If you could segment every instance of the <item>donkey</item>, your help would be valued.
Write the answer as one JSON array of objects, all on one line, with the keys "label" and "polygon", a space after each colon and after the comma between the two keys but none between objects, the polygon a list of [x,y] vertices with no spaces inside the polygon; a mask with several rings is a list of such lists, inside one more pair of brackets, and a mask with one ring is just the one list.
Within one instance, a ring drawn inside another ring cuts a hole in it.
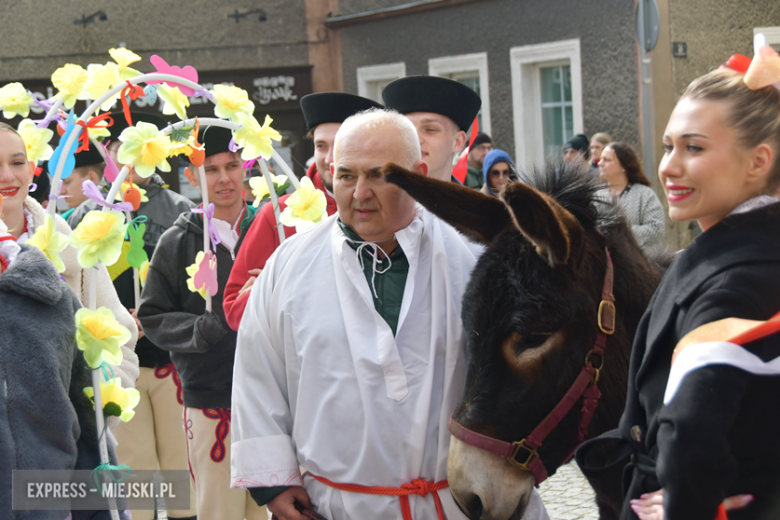
[{"label": "donkey", "polygon": [[[630,347],[639,321],[662,275],[661,268],[646,259],[618,209],[598,196],[599,181],[582,166],[550,163],[533,170],[528,180],[508,185],[502,195],[503,201],[468,188],[423,177],[391,164],[385,166],[385,179],[406,191],[418,202],[472,240],[487,246],[472,274],[463,301],[462,317],[467,337],[467,363],[465,388],[451,420],[450,432],[454,423],[473,434],[512,443],[528,437],[562,399],[586,365],[602,395],[591,421],[584,427],[580,421],[584,398],[580,397],[538,448],[516,449],[512,456],[503,457],[452,437],[448,466],[450,491],[461,509],[472,519],[521,520],[536,481],[530,460],[536,456],[550,474],[567,461],[578,443],[578,424],[590,438],[617,427],[625,402]],[[617,519],[622,503],[620,473],[614,472],[591,482],[602,520]],[[609,256],[614,267],[614,303],[617,309],[602,357],[592,352],[601,325],[601,303]]]}]

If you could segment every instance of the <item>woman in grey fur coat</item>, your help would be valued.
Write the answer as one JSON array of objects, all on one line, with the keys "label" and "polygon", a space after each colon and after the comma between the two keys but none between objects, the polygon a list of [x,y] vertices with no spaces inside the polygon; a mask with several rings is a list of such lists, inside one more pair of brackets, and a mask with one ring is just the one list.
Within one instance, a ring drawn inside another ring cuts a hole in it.
[{"label": "woman in grey fur coat", "polygon": [[[71,515],[72,520],[109,518],[109,511],[12,511],[12,470],[92,470],[100,464],[97,432],[92,404],[82,390],[92,385],[91,374],[82,353],[77,347],[75,338],[76,328],[74,315],[80,304],[75,294],[61,278],[51,262],[36,248],[18,244],[0,231],[0,308],[2,312],[2,326],[0,330],[0,518],[62,520]],[[114,461],[113,449],[108,448]]]},{"label": "woman in grey fur coat", "polygon": [[632,231],[640,247],[647,248],[660,244],[664,237],[665,227],[665,211],[658,197],[652,188],[650,182],[643,172],[637,155],[629,145],[621,142],[614,142],[607,145],[602,152],[601,158],[599,162],[599,176],[608,183],[607,191],[619,203],[631,226]]}]

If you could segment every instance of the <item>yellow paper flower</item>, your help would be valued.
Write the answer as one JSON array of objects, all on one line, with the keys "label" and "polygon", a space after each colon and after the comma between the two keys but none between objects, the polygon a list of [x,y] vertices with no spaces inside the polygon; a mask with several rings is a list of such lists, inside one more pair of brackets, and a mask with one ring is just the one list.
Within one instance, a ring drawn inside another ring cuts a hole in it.
[{"label": "yellow paper flower", "polygon": [[88,136],[93,139],[97,139],[103,137],[108,137],[111,135],[108,129],[107,125],[107,121],[103,120],[96,123],[96,126],[92,127],[92,126],[88,127]]},{"label": "yellow paper flower", "polygon": [[248,94],[245,90],[238,87],[218,84],[214,86],[213,92],[216,104],[214,110],[216,116],[225,119],[236,121],[236,113],[242,113],[252,116],[255,106],[253,102],[249,100]]},{"label": "yellow paper flower", "polygon": [[296,227],[297,231],[319,222],[327,216],[327,203],[324,192],[314,187],[313,183],[308,177],[304,177],[301,181],[298,189],[286,199],[286,207],[280,216],[280,220],[283,225],[290,227]]},{"label": "yellow paper flower", "polygon": [[15,82],[7,84],[0,89],[0,107],[3,111],[3,117],[7,119],[13,119],[17,114],[26,117],[29,115],[31,105],[34,103],[34,98],[24,87],[21,83]]},{"label": "yellow paper flower", "polygon": [[[132,388],[126,389],[121,386],[121,382],[118,378],[114,378],[106,382],[101,382],[100,388],[104,417],[109,417],[114,416],[119,417],[122,422],[126,422],[133,418],[135,413],[134,408],[140,403],[140,394],[138,390]],[[83,393],[92,401],[94,410],[94,387],[86,387]]]},{"label": "yellow paper flower", "polygon": [[77,100],[86,99],[86,95],[82,92],[88,79],[88,74],[86,70],[79,65],[69,63],[59,68],[52,74],[51,79],[52,84],[59,91],[56,97],[63,98],[65,109],[71,109]]},{"label": "yellow paper flower", "polygon": [[[256,176],[250,178],[249,183],[255,198],[253,203],[254,207],[258,207],[265,197],[270,196],[270,194],[267,181],[262,177]],[[271,179],[275,189],[277,189],[286,184],[288,179],[286,175],[281,175],[277,176],[271,173],[270,172]]]},{"label": "yellow paper flower", "polygon": [[139,192],[141,196],[141,202],[148,202],[149,200],[147,196],[146,197],[147,191],[144,189],[140,188],[140,186],[134,183],[131,183],[127,181],[123,181],[120,191],[120,196],[124,194],[125,190],[131,187],[135,187]]},{"label": "yellow paper flower", "polygon": [[59,254],[68,245],[68,237],[60,232],[56,231],[53,217],[47,213],[45,223],[37,228],[33,236],[26,243],[41,250],[44,254],[54,265],[57,270],[61,273],[65,271],[65,266]]},{"label": "yellow paper flower", "polygon": [[53,136],[53,131],[46,128],[37,128],[36,124],[30,119],[25,119],[20,122],[17,130],[25,145],[28,160],[36,163],[40,160],[48,160],[53,153],[53,148],[48,144]]},{"label": "yellow paper flower", "polygon": [[172,87],[164,83],[158,86],[157,90],[159,97],[165,101],[163,108],[163,114],[168,115],[176,114],[182,120],[187,119],[186,108],[190,106],[189,98],[182,93],[178,87]]},{"label": "yellow paper flower", "polygon": [[[94,64],[88,65],[87,70],[88,78],[83,90],[83,92],[87,98],[95,100],[99,98],[109,90],[123,82],[120,76],[118,64],[109,62],[104,65]],[[119,98],[122,92],[118,92],[103,103],[100,108],[104,111],[108,111]]]},{"label": "yellow paper flower", "polygon": [[233,132],[234,141],[242,146],[241,158],[245,161],[261,157],[267,160],[273,155],[273,147],[271,140],[281,141],[281,134],[270,126],[272,119],[270,116],[266,115],[262,128],[259,123],[253,116],[239,112],[235,114],[242,126]]},{"label": "yellow paper flower", "polygon": [[148,273],[149,265],[149,261],[147,260],[141,264],[141,266],[138,271],[139,275],[139,280],[142,286],[145,285],[146,280]]},{"label": "yellow paper flower", "polygon": [[119,147],[117,159],[120,163],[132,165],[137,173],[142,177],[146,178],[152,175],[156,167],[165,172],[170,171],[170,166],[166,159],[172,144],[169,136],[162,134],[154,124],[139,121],[136,126],[126,128],[118,138],[123,144]]},{"label": "yellow paper flower", "polygon": [[202,296],[205,300],[207,297],[205,286],[200,289],[196,289],[194,283],[194,277],[198,270],[200,264],[203,260],[205,256],[205,252],[201,251],[196,254],[195,263],[185,268],[186,273],[189,277],[187,280],[187,285],[188,289],[192,292],[196,292]]},{"label": "yellow paper flower", "polygon": [[119,69],[119,73],[122,80],[128,80],[139,75],[141,73],[136,70],[129,67],[130,64],[141,60],[141,57],[128,49],[124,48],[113,48],[108,51],[111,57],[117,64]]},{"label": "yellow paper flower", "polygon": [[121,212],[114,210],[106,212],[94,210],[89,212],[69,237],[69,244],[73,247],[78,248],[78,263],[85,268],[92,268],[100,261],[107,266],[113,265],[120,257],[127,226],[124,216]]},{"label": "yellow paper flower", "polygon": [[77,329],[76,338],[78,348],[83,351],[87,364],[94,369],[98,368],[103,361],[118,366],[122,360],[121,346],[131,338],[131,332],[116,320],[115,316],[111,310],[105,307],[101,307],[94,311],[87,308],[82,308],[77,311],[75,316]]},{"label": "yellow paper flower", "polygon": [[194,136],[190,135],[188,139],[184,141],[177,141],[171,140],[171,146],[168,157],[173,157],[179,155],[184,155],[188,157],[193,153],[193,148],[195,141]]}]

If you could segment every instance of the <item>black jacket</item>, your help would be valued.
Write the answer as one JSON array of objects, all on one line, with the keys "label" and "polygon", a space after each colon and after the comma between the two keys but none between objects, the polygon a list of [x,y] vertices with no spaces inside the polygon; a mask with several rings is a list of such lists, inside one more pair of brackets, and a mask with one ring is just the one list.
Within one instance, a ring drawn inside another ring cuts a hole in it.
[{"label": "black jacket", "polygon": [[230,408],[233,366],[237,334],[226,325],[222,306],[223,292],[233,264],[233,258],[229,250],[220,243],[217,247],[218,292],[212,299],[213,313],[205,312],[205,301],[200,295],[188,290],[186,268],[195,262],[196,254],[203,250],[203,221],[199,214],[185,213],[161,236],[151,260],[138,312],[144,331],[157,346],[168,351],[182,381],[184,406],[196,408]]},{"label": "black jacket", "polygon": [[[674,261],[663,279],[638,327],[631,356],[626,407],[620,422],[619,435],[635,451],[624,475],[625,499],[621,519],[636,518],[627,501],[644,493],[663,488],[666,520],[712,520],[722,499],[739,494],[752,494],[757,498],[749,507],[728,513],[730,518],[779,518],[780,490],[780,378],[755,376],[730,366],[710,366],[694,371],[686,378],[673,402],[664,407],[663,398],[675,346],[686,334],[707,323],[730,317],[765,321],[780,310],[780,204],[774,204],[748,213],[730,216],[695,239]],[[767,361],[780,355],[780,335],[746,345],[747,349]]]}]

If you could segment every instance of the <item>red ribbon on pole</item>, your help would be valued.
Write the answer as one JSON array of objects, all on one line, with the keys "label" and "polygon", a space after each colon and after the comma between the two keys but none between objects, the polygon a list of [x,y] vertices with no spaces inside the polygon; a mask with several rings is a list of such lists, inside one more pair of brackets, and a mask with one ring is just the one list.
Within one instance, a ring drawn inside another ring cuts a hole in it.
[{"label": "red ribbon on pole", "polygon": [[127,85],[121,92],[121,101],[125,118],[129,126],[134,126],[131,118],[129,104],[126,97],[128,94],[131,100],[136,100],[140,97],[145,97],[145,94],[142,88],[137,85],[132,85],[129,81],[126,81]]},{"label": "red ribbon on pole", "polygon": [[462,185],[463,183],[464,185],[468,170],[467,157],[471,147],[479,131],[478,117],[475,117],[473,124],[468,146],[463,150],[456,164],[453,169],[452,174]]},{"label": "red ribbon on pole", "polygon": [[89,150],[89,137],[88,128],[99,128],[98,123],[105,120],[107,121],[106,128],[112,126],[114,122],[109,113],[104,113],[104,114],[90,118],[87,124],[80,120],[76,120],[76,124],[82,127],[82,130],[79,136],[80,145],[76,152],[76,153]]}]

